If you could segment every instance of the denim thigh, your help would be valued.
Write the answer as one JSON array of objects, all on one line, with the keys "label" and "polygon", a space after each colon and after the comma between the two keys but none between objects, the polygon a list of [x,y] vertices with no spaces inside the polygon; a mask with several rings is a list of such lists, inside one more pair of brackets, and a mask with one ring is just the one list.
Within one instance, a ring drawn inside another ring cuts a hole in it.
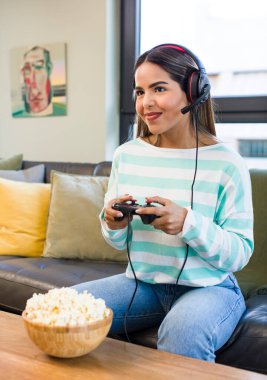
[{"label": "denim thigh", "polygon": [[237,324],[245,310],[245,302],[239,287],[234,276],[231,274],[220,285],[198,288],[183,287],[182,295],[179,296],[179,291],[172,308],[166,316],[159,329],[158,349],[199,359],[209,361],[215,361],[215,351],[219,349],[231,336]]},{"label": "denim thigh", "polygon": [[[119,334],[124,333],[124,318],[136,286],[135,280],[127,278],[125,274],[117,275],[97,280],[88,282],[73,286],[73,288],[80,292],[86,290],[96,298],[101,298],[105,300],[107,306],[113,310],[114,315],[113,322],[111,327],[110,334]],[[138,287],[133,302],[127,315],[127,332],[131,332],[140,330],[160,324],[164,317],[164,312],[160,302],[153,289],[154,285],[138,281]]]}]

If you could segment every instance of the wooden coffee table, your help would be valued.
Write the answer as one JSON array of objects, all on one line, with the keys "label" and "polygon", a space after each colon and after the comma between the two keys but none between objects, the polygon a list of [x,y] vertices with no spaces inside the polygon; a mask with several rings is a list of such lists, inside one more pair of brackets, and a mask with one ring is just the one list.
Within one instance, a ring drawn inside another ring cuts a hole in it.
[{"label": "wooden coffee table", "polygon": [[198,360],[162,352],[152,349],[107,338],[97,349],[82,357],[71,359],[65,359],[53,358],[41,352],[29,339],[20,316],[0,311],[0,378],[6,380],[28,380],[32,379],[45,380],[65,380],[69,379],[78,380],[91,379],[89,380],[134,379],[156,380],[161,379],[180,379],[184,380],[191,379],[205,380],[232,379],[248,380],[267,379],[267,376],[222,365],[203,362]]}]

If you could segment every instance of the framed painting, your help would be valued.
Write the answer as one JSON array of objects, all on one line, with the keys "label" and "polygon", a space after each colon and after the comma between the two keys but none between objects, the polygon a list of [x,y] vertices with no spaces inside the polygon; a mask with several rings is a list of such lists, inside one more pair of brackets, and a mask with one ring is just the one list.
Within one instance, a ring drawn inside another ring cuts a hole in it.
[{"label": "framed painting", "polygon": [[66,70],[66,43],[55,43],[53,44],[45,44],[35,45],[11,49],[10,58],[11,88],[11,95],[12,115],[14,118],[35,117],[58,116],[63,116],[67,114]]}]

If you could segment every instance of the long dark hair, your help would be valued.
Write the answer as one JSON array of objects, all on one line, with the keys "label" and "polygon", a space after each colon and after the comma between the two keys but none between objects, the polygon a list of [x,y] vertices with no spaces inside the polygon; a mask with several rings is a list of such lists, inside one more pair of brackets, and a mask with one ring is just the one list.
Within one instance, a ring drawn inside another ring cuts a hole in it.
[{"label": "long dark hair", "polygon": [[[198,69],[197,63],[193,59],[187,52],[180,52],[179,50],[168,47],[155,47],[141,55],[137,60],[134,69],[134,74],[139,67],[145,62],[149,62],[158,65],[170,75],[171,79],[177,82],[185,93],[187,92],[187,84],[190,74],[194,71]],[[193,108],[190,112],[190,125],[193,127],[193,134],[197,125],[199,134],[203,136],[212,137],[216,136],[214,111],[210,95],[205,102]],[[137,133],[137,137],[148,137],[152,135],[146,123],[142,120],[140,116],[136,114]]]}]

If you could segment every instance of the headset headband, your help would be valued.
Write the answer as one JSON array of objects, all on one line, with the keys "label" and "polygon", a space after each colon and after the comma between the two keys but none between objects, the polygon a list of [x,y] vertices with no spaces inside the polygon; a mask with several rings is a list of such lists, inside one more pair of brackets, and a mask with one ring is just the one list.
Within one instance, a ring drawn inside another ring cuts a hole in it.
[{"label": "headset headband", "polygon": [[183,53],[187,53],[194,61],[197,65],[199,70],[200,70],[205,73],[206,73],[205,67],[204,66],[197,56],[191,51],[187,48],[181,45],[167,43],[165,44],[161,44],[154,47],[153,49],[160,48],[160,47],[165,48],[171,48],[179,51]]},{"label": "headset headband", "polygon": [[191,103],[189,106],[184,107],[181,111],[184,114],[188,112],[198,105],[205,102],[208,99],[210,91],[210,85],[208,77],[205,70],[204,66],[195,54],[194,54],[188,49],[181,45],[172,44],[166,43],[167,44],[162,44],[155,46],[152,50],[159,48],[171,48],[179,51],[183,53],[187,53],[194,61],[198,67],[198,71],[197,69],[190,74],[188,78],[188,82],[186,94]]}]

